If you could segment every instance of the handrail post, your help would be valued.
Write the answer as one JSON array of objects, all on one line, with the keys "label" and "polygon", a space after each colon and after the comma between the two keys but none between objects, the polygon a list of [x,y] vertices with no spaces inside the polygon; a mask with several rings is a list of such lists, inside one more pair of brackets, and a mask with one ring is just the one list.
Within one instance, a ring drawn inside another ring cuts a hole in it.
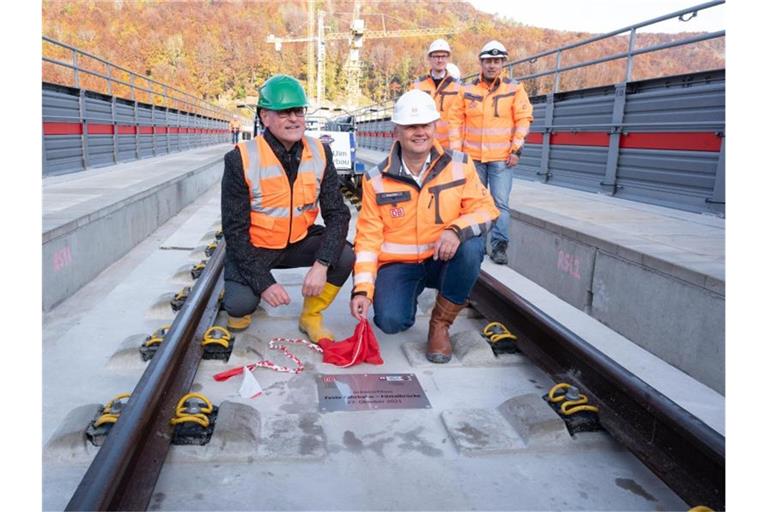
[{"label": "handrail post", "polygon": [[555,80],[553,92],[555,94],[559,92],[560,84],[560,69],[562,50],[558,50],[556,55],[555,76]]},{"label": "handrail post", "polygon": [[134,130],[135,154],[137,160],[140,159],[140,130],[138,116],[138,103],[136,98],[135,89],[135,76],[132,72],[130,75],[131,89],[131,98],[133,102]]},{"label": "handrail post", "polygon": [[[151,109],[152,137],[152,146],[153,156],[157,156],[157,140],[156,142],[157,134],[155,114],[156,111],[154,101],[153,101],[151,105]],[[154,96],[154,91],[152,91],[152,95]]]},{"label": "handrail post", "polygon": [[112,85],[112,66],[109,64],[107,64],[107,73],[108,77],[107,82],[107,91],[109,96],[113,96]]},{"label": "handrail post", "polygon": [[636,41],[636,28],[632,28],[631,31],[628,46],[627,59],[625,79],[624,82],[627,83],[632,81],[633,65],[633,54]]},{"label": "handrail post", "polygon": [[551,127],[553,123],[554,113],[554,100],[555,92],[547,94],[546,99],[544,126],[544,132],[542,138],[542,152],[540,162],[540,169],[536,174],[539,176],[542,183],[547,183],[553,174],[549,170],[552,131]]},{"label": "handrail post", "polygon": [[598,192],[614,196],[622,187],[618,185],[618,164],[623,122],[626,102],[627,84],[622,83],[615,85],[612,118],[612,125],[609,134],[609,138],[608,151],[606,159],[606,166],[603,180],[599,183]]},{"label": "handrail post", "polygon": [[165,115],[165,125],[166,143],[167,153],[170,154],[171,152],[170,140],[169,125],[169,104],[167,86],[163,85],[164,96],[165,110],[166,114]]},{"label": "handrail post", "polygon": [[77,50],[73,49],[72,50],[73,72],[74,83],[74,87],[79,89],[80,87],[79,81],[78,60],[78,54]]},{"label": "handrail post", "polygon": [[726,149],[725,138],[725,134],[721,133],[721,146],[718,158],[716,169],[714,185],[711,197],[705,199],[705,203],[709,205],[709,211],[713,212],[720,216],[725,216],[725,167],[726,163],[725,154]]},{"label": "handrail post", "polygon": [[112,70],[111,65],[107,64],[108,82],[108,91],[110,98],[111,115],[112,125],[112,135],[113,157],[113,161],[116,165],[118,161],[118,134],[116,110],[116,99],[112,90]]}]

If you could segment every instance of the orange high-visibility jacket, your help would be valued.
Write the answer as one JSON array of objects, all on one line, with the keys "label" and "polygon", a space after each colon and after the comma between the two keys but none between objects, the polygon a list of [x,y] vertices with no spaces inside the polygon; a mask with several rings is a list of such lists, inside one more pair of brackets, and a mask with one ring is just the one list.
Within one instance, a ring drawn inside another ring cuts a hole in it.
[{"label": "orange high-visibility jacket", "polygon": [[451,138],[451,148],[458,148],[461,143],[462,152],[468,153],[473,160],[484,162],[505,160],[509,155],[522,147],[533,118],[533,109],[523,85],[508,78],[499,77],[490,85],[479,78],[462,86],[460,95],[461,99],[456,104],[456,110],[451,114],[455,126],[460,127],[459,123],[463,122],[463,135],[458,139]]},{"label": "orange high-visibility jacket", "polygon": [[311,137],[302,137],[303,149],[297,175],[292,190],[286,173],[277,157],[263,136],[259,136],[254,139],[238,144],[243,162],[244,176],[249,192],[251,205],[249,234],[251,243],[256,247],[275,249],[285,248],[288,243],[294,243],[306,237],[308,227],[314,223],[319,211],[318,203],[321,184],[326,166],[325,152],[320,141]]},{"label": "orange high-visibility jacket", "polygon": [[[454,105],[460,99],[460,84],[456,79],[446,73],[446,77],[441,82],[437,88],[434,81],[429,74],[419,78],[413,82],[411,89],[420,89],[430,94],[435,101],[439,113],[441,117],[436,123],[435,139],[445,148],[448,148],[450,139],[458,139],[461,135],[461,130],[462,126],[459,120],[452,121],[450,117],[455,110]],[[452,129],[454,134],[449,133]]]},{"label": "orange high-visibility jacket", "polygon": [[480,181],[472,161],[462,152],[445,150],[436,142],[431,151],[431,162],[424,175],[423,186],[419,186],[401,165],[399,142],[396,142],[386,160],[366,172],[362,184],[362,206],[358,217],[355,241],[354,294],[363,293],[369,298],[373,299],[377,271],[381,265],[394,262],[417,263],[433,256],[435,243],[446,229],[454,230],[462,242],[487,230],[499,213],[490,194]]}]

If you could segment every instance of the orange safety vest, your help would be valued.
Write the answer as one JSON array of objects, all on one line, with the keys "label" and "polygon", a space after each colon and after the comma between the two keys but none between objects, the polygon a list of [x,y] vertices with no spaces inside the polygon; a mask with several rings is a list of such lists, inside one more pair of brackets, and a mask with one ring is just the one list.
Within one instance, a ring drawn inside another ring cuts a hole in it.
[{"label": "orange safety vest", "polygon": [[[436,126],[435,137],[442,147],[448,148],[451,139],[457,140],[461,135],[461,123],[451,123],[450,117],[455,110],[454,105],[460,98],[460,83],[454,78],[446,73],[445,77],[441,82],[439,87],[435,87],[434,81],[429,74],[419,78],[413,82],[411,89],[420,89],[430,94],[435,101],[436,105],[441,117],[437,121]],[[459,144],[454,149],[460,149]]]},{"label": "orange safety vest", "polygon": [[362,206],[358,217],[355,241],[354,293],[364,292],[368,298],[373,299],[377,271],[381,265],[394,262],[417,263],[433,256],[435,243],[446,229],[455,226],[462,241],[481,234],[490,227],[492,222],[499,214],[491,195],[479,179],[473,162],[463,153],[451,150],[444,151],[436,142],[431,151],[431,162],[424,175],[423,185],[419,187],[402,166],[399,154],[399,143],[396,142],[386,160],[366,172],[362,181]]},{"label": "orange safety vest", "polygon": [[249,192],[251,208],[249,233],[251,242],[255,247],[274,249],[281,249],[304,238],[309,227],[314,223],[319,211],[318,202],[321,184],[326,166],[326,156],[321,141],[311,137],[302,137],[303,149],[297,175],[292,190],[283,166],[263,136],[259,136],[254,139],[238,144],[243,164],[244,178]]},{"label": "orange safety vest", "polygon": [[[470,83],[463,85],[461,92],[461,99],[457,104],[457,110],[453,113],[455,126],[463,121],[462,151],[470,155],[472,159],[482,162],[505,160],[509,155],[522,147],[533,118],[533,109],[523,85],[508,78],[497,78],[491,86],[477,77]],[[452,147],[456,147],[456,141],[451,139]]]}]

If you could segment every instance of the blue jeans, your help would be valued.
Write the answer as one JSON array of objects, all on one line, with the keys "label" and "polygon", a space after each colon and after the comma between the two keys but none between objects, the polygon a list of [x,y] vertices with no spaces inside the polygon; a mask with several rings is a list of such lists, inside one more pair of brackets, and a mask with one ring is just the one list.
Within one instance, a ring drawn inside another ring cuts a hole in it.
[{"label": "blue jeans", "polygon": [[437,289],[444,298],[455,304],[464,304],[479,275],[483,254],[483,238],[478,236],[461,243],[454,257],[448,261],[435,260],[430,258],[420,263],[395,263],[386,265],[380,268],[377,275],[373,304],[374,312],[374,323],[387,334],[392,334],[406,330],[414,324],[418,297],[425,287]]},{"label": "blue jeans", "polygon": [[509,198],[512,186],[513,178],[513,167],[507,167],[504,161],[497,161],[482,163],[475,160],[474,163],[480,180],[489,190],[500,214],[490,231],[490,244],[492,249],[498,244],[502,242],[509,243],[509,229],[510,217]]}]

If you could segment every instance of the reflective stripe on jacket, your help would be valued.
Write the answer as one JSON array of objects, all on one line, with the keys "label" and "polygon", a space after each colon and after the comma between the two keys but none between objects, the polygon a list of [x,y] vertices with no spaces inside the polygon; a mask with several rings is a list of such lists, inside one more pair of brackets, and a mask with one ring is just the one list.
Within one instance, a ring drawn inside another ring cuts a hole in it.
[{"label": "reflective stripe on jacket", "polygon": [[[446,73],[445,77],[437,88],[430,75],[423,76],[413,82],[411,89],[420,89],[430,94],[435,101],[436,105],[441,117],[436,123],[435,139],[439,142],[442,147],[448,148],[451,139],[458,140],[461,136],[461,122],[452,122],[450,117],[455,110],[455,103],[459,101],[460,96],[460,84],[456,79]],[[461,149],[458,146],[454,149]]]},{"label": "reflective stripe on jacket", "polygon": [[281,249],[306,237],[308,227],[314,223],[319,210],[318,200],[326,163],[325,152],[320,141],[310,137],[302,137],[303,149],[297,174],[292,190],[286,173],[277,157],[263,136],[259,136],[254,139],[238,144],[243,162],[244,176],[249,192],[251,206],[249,235],[251,243],[257,247],[275,249]]},{"label": "reflective stripe on jacket", "polygon": [[394,262],[418,263],[433,256],[435,243],[446,229],[454,229],[462,242],[489,229],[493,220],[498,217],[499,213],[490,194],[480,181],[472,161],[463,153],[451,150],[444,151],[438,142],[432,147],[431,164],[425,172],[424,184],[420,188],[402,167],[399,142],[395,142],[387,159],[365,173],[362,183],[362,206],[358,217],[355,241],[354,293],[365,293],[368,298],[373,299],[377,271],[381,265]]},{"label": "reflective stripe on jacket", "polygon": [[[509,155],[522,147],[533,118],[533,109],[523,85],[507,78],[497,78],[491,85],[478,78],[462,86],[460,94],[461,98],[456,104],[456,109],[451,115],[455,127],[460,128],[463,134],[460,138],[462,151],[468,154],[474,160],[485,162],[505,160]],[[457,147],[459,141],[451,139],[452,147]]]}]

